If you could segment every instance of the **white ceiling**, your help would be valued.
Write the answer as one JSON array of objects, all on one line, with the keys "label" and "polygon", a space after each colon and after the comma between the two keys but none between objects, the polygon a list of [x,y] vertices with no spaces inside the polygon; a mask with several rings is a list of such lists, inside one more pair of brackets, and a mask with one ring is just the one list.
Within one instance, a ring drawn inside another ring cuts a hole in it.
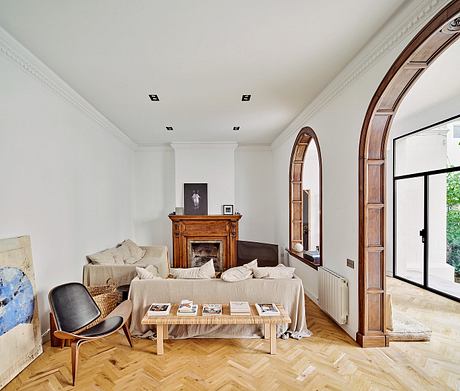
[{"label": "white ceiling", "polygon": [[[287,0],[142,0],[132,1],[110,0],[37,1],[27,0],[0,0],[0,24],[138,144],[157,144],[187,141],[235,141],[243,144],[270,143],[334,77],[397,9],[405,0]],[[241,94],[252,94],[251,103],[241,102]],[[148,93],[158,94],[161,102],[150,102]],[[165,126],[174,126],[174,132],[165,131]],[[241,126],[238,132],[233,131],[233,126]]]}]

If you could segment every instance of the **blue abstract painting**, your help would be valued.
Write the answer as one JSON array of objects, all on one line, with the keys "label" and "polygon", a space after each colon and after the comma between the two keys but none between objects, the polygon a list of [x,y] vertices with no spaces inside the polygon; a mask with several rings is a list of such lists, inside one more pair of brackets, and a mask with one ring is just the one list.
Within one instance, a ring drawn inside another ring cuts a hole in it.
[{"label": "blue abstract painting", "polygon": [[34,294],[32,285],[29,279],[21,269],[14,267],[0,267],[0,336],[4,334],[18,325],[25,323],[31,323],[33,319],[34,309]]}]

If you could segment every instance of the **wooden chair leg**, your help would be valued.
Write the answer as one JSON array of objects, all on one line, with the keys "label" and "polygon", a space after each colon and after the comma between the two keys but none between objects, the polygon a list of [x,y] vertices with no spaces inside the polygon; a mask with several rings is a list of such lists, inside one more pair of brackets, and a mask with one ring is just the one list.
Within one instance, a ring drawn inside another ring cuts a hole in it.
[{"label": "wooden chair leg", "polygon": [[80,344],[79,341],[72,341],[71,344],[71,352],[72,372],[72,383],[74,387],[76,385],[76,381],[78,368],[78,356]]},{"label": "wooden chair leg", "polygon": [[129,330],[129,329],[126,323],[125,323],[122,328],[123,328],[124,333],[126,337],[128,340],[129,344],[132,349],[133,346],[131,336]]}]

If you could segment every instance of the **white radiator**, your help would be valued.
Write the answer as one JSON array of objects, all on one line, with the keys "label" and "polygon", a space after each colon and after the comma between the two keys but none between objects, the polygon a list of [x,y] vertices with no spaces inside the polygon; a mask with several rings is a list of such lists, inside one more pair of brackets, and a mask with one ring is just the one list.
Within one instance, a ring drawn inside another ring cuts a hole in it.
[{"label": "white radiator", "polygon": [[319,270],[319,302],[320,308],[328,314],[339,324],[346,324],[348,320],[349,308],[349,293],[348,282],[345,278],[326,268],[320,267]]}]

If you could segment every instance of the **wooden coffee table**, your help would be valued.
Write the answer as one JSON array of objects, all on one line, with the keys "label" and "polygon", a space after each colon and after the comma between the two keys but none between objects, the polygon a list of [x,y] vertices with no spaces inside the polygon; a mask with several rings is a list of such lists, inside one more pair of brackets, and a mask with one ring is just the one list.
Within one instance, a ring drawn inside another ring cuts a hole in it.
[{"label": "wooden coffee table", "polygon": [[202,305],[199,305],[198,316],[176,316],[178,305],[173,303],[169,316],[164,316],[148,317],[146,313],[141,323],[145,325],[156,325],[157,333],[157,354],[160,355],[164,354],[163,340],[168,338],[168,325],[194,325],[199,324],[222,325],[240,325],[245,324],[249,325],[264,324],[264,339],[270,339],[270,354],[276,354],[276,324],[287,324],[291,323],[291,319],[285,310],[282,305],[276,304],[281,314],[276,316],[260,316],[257,311],[254,305],[250,305],[251,309],[251,315],[240,316],[236,315],[230,315],[229,304],[222,305],[222,315],[212,316],[202,316]]}]

